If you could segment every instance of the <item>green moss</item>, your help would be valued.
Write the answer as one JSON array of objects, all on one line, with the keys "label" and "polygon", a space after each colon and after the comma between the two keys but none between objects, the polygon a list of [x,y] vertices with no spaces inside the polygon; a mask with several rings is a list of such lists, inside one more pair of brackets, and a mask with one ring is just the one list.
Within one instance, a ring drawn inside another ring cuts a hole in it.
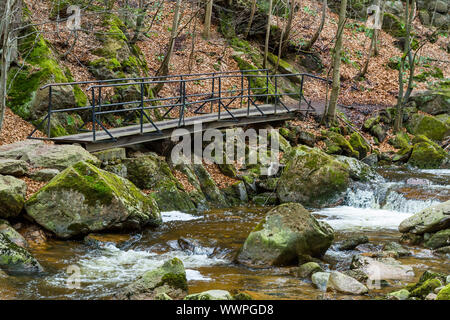
[{"label": "green moss", "polygon": [[450,300],[450,284],[447,284],[444,288],[440,290],[437,296],[436,300]]},{"label": "green moss", "polygon": [[421,134],[426,136],[431,139],[437,141],[441,141],[444,137],[450,133],[450,127],[435,117],[421,114],[414,114],[411,119],[407,127],[408,131],[413,134],[418,135],[416,134]]},{"label": "green moss", "polygon": [[359,156],[360,159],[365,158],[369,152],[370,151],[370,147],[367,143],[361,136],[359,133],[355,132],[350,136],[350,138],[349,142],[353,149],[358,152]]},{"label": "green moss", "polygon": [[409,145],[410,140],[408,135],[406,133],[402,132],[398,133],[392,138],[388,141],[391,145],[398,149],[406,149],[410,148],[410,143]]},{"label": "green moss", "polygon": [[436,144],[428,139],[424,136],[418,136],[413,139],[414,144],[412,153],[408,161],[409,164],[416,167],[425,169],[428,168],[439,168],[444,161],[448,156],[445,151]]},{"label": "green moss", "polygon": [[358,158],[359,156],[359,152],[354,150],[350,142],[343,136],[338,133],[333,132],[331,131],[327,131],[329,132],[325,132],[325,134],[327,138],[325,142],[327,146],[327,153],[330,154],[340,154],[352,157]]},{"label": "green moss", "polygon": [[415,297],[423,299],[430,293],[432,293],[434,290],[442,285],[441,281],[437,279],[430,279],[423,282],[420,286],[415,289],[411,291],[411,297]]},{"label": "green moss", "polygon": [[366,120],[365,121],[363,125],[364,130],[368,131],[369,130],[374,126],[380,122],[380,116],[375,116],[377,117],[371,117]]}]

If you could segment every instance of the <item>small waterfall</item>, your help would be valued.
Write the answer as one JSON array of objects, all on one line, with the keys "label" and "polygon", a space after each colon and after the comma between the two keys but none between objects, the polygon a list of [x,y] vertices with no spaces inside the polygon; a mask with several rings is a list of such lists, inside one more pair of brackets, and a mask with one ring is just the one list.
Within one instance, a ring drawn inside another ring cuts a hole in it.
[{"label": "small waterfall", "polygon": [[[369,184],[356,184],[347,191],[345,198],[345,205],[352,207],[361,208],[380,209],[406,213],[416,213],[428,207],[441,202],[439,199],[417,199],[404,197],[406,196],[397,190],[406,185],[402,183],[398,183],[388,182],[387,183]],[[428,188],[432,188],[431,186],[427,186]]]}]

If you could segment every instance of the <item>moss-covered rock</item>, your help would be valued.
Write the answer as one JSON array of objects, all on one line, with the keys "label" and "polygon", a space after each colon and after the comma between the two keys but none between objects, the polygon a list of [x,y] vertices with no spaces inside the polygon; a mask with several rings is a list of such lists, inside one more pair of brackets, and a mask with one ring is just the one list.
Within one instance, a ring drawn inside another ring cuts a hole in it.
[{"label": "moss-covered rock", "polygon": [[447,284],[444,288],[440,290],[437,296],[436,300],[450,300],[450,284]]},{"label": "moss-covered rock", "polygon": [[344,156],[336,156],[335,160],[340,162],[344,165],[348,167],[348,171],[351,178],[356,181],[362,181],[364,182],[380,180],[382,179],[380,175],[371,167],[363,162],[356,159]]},{"label": "moss-covered rock", "polygon": [[154,270],[145,273],[125,288],[118,294],[117,298],[125,300],[154,300],[158,296],[164,294],[168,296],[172,299],[182,299],[187,293],[188,288],[185,269],[182,261],[177,258],[172,259],[167,261],[160,267]]},{"label": "moss-covered rock", "polygon": [[319,206],[328,204],[335,201],[348,186],[350,181],[349,167],[331,156],[318,149],[305,146],[299,146],[294,148],[288,153],[284,155],[283,160],[285,163],[285,167],[280,179],[277,190],[277,194],[281,202],[299,202],[306,206]]},{"label": "moss-covered rock", "polygon": [[[70,81],[65,72],[60,66],[52,51],[49,44],[32,24],[28,24],[27,27],[20,30],[18,45],[19,54],[24,61],[23,66],[12,66],[9,71],[8,76],[8,85],[9,87],[7,104],[16,114],[29,121],[40,119],[47,111],[48,105],[48,97],[49,89],[39,90],[44,85],[50,83],[62,83]],[[78,106],[84,106],[87,101],[86,94],[76,86],[63,86],[59,87],[54,87],[52,91],[52,109],[70,108]],[[24,9],[25,19],[27,21],[31,13]]]},{"label": "moss-covered rock", "polygon": [[370,146],[362,137],[359,133],[355,132],[353,133],[352,133],[350,137],[349,142],[353,149],[353,150],[357,151],[359,155],[359,159],[361,159],[365,158],[370,151]]},{"label": "moss-covered rock", "polygon": [[[268,55],[268,60],[275,66],[278,62],[278,69],[281,73],[286,74],[288,75],[301,73],[297,68],[291,65],[291,64],[275,55],[269,52]],[[301,77],[297,76],[288,76],[289,81],[290,80],[294,83],[300,84],[301,82]]]},{"label": "moss-covered rock", "polygon": [[406,300],[409,298],[410,294],[410,292],[409,291],[405,289],[403,289],[387,294],[387,298],[389,299],[396,300]]},{"label": "moss-covered rock", "polygon": [[193,168],[201,187],[201,189],[207,200],[210,203],[215,207],[228,207],[229,205],[226,200],[223,194],[211,176],[202,164],[193,164]]},{"label": "moss-covered rock", "polygon": [[16,178],[9,176],[4,176],[0,175],[0,218],[8,218],[17,217],[21,212],[24,206],[27,186],[25,182]]},{"label": "moss-covered rock", "polygon": [[327,154],[333,154],[344,155],[359,158],[359,152],[354,150],[350,143],[345,137],[338,133],[330,131],[326,131],[324,135],[328,138],[325,141],[327,147]]},{"label": "moss-covered rock", "polygon": [[224,189],[223,188],[223,192],[228,203],[232,206],[236,206],[246,204],[248,203],[248,196],[245,184],[243,181],[239,181]]},{"label": "moss-covered rock", "polygon": [[297,264],[300,258],[307,256],[319,257],[323,255],[330,245],[334,238],[334,231],[328,224],[318,221],[305,209],[300,204],[288,203],[279,206],[269,211],[265,218],[261,221],[249,235],[239,253],[236,260],[245,265],[256,267],[267,267],[277,265],[288,265]]},{"label": "moss-covered rock", "polygon": [[0,219],[0,233],[4,235],[12,242],[16,244],[16,245],[25,249],[29,247],[27,242],[22,235],[15,230],[8,222],[8,221]]},{"label": "moss-covered rock", "polygon": [[410,146],[410,140],[408,135],[404,132],[399,132],[401,133],[398,133],[388,141],[392,146],[398,149],[408,149]]},{"label": "moss-covered rock", "polygon": [[450,200],[433,206],[432,206],[425,209],[402,221],[399,227],[399,231],[403,233],[409,233],[421,235],[421,234],[435,232],[441,230],[447,229],[450,225]]},{"label": "moss-covered rock", "polygon": [[36,167],[57,169],[62,170],[79,162],[80,161],[88,162],[94,165],[99,165],[100,161],[94,156],[80,146],[72,145],[54,145],[42,144],[24,153],[22,159],[28,162],[31,166]]},{"label": "moss-covered rock", "polygon": [[450,113],[450,89],[439,88],[435,90],[431,90],[414,92],[411,96],[409,100],[414,102],[417,109],[432,115],[445,114]]},{"label": "moss-covered rock", "polygon": [[299,266],[297,273],[298,277],[303,278],[307,278],[311,277],[314,273],[319,272],[323,272],[323,270],[319,264],[315,262],[308,262]]},{"label": "moss-covered rock", "polygon": [[0,159],[0,175],[5,175],[20,176],[18,177],[25,175],[28,171],[28,167],[26,162],[22,160],[10,159]]},{"label": "moss-covered rock", "polygon": [[424,169],[430,168],[439,168],[448,164],[449,155],[440,147],[435,143],[424,136],[418,136],[413,139],[413,143],[414,143],[411,155],[407,163],[413,166]]},{"label": "moss-covered rock", "polygon": [[171,211],[173,210],[188,211],[195,209],[195,206],[190,197],[185,191],[182,185],[178,182],[164,158],[152,153],[150,153],[134,158],[123,159],[122,163],[127,169],[126,178],[140,188],[153,191],[153,195],[159,207],[163,211]]},{"label": "moss-covered rock", "polygon": [[450,229],[446,229],[444,230],[438,231],[438,232],[432,235],[429,239],[425,241],[424,246],[431,249],[436,249],[442,247],[449,246],[450,244]]},{"label": "moss-covered rock", "polygon": [[160,213],[155,202],[151,197],[147,197],[129,181],[111,173],[101,170],[86,162],[82,161],[63,171],[26,202],[26,208],[27,214],[43,227],[62,238],[68,238],[90,233],[106,230],[137,229],[146,225],[159,225],[161,221]]},{"label": "moss-covered rock", "polygon": [[31,273],[42,272],[43,270],[42,266],[39,263],[28,251],[14,243],[4,234],[0,232],[0,269],[4,270],[5,272],[13,274],[20,273]]},{"label": "moss-covered rock", "polygon": [[436,279],[430,279],[425,281],[419,286],[413,290],[411,292],[410,296],[418,298],[423,299],[430,293],[433,293],[435,289],[442,286],[442,282],[438,279],[434,278]]},{"label": "moss-covered rock", "polygon": [[427,115],[421,114],[413,114],[406,127],[411,134],[418,135],[423,135],[435,141],[439,141],[443,140],[446,136],[450,134],[450,126],[446,123],[442,121],[435,117]]}]

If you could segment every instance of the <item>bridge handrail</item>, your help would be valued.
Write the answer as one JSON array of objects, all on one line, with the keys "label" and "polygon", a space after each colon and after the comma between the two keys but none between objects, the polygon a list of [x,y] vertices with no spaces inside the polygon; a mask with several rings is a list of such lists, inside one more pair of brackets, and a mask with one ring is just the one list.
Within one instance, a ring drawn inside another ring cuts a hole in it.
[{"label": "bridge handrail", "polygon": [[87,81],[69,82],[59,83],[53,83],[47,84],[41,87],[40,90],[43,90],[50,87],[65,86],[69,86],[86,84],[101,83],[107,83],[123,81],[130,81],[156,79],[163,79],[180,77],[197,76],[204,76],[218,74],[216,75],[225,74],[239,73],[258,72],[266,72],[270,70],[266,69],[257,69],[255,70],[241,70],[225,71],[221,71],[206,73],[188,74],[172,75],[158,76],[136,77],[125,78],[113,79],[97,80]]}]

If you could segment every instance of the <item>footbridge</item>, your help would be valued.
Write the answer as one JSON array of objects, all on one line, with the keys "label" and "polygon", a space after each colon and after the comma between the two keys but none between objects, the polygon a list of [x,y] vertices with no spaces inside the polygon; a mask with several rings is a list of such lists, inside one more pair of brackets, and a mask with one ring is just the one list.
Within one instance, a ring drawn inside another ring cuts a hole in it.
[{"label": "footbridge", "polygon": [[[98,151],[111,148],[155,141],[170,138],[174,130],[184,128],[193,134],[197,130],[218,129],[233,126],[243,126],[292,119],[301,114],[315,113],[316,109],[304,94],[304,88],[311,81],[318,81],[330,84],[329,80],[310,74],[303,73],[287,74],[272,74],[266,69],[261,70],[233,71],[197,74],[172,75],[160,77],[127,78],[92,81],[47,84],[40,89],[48,91],[48,111],[27,138],[32,139],[50,140],[58,144],[80,144],[89,151]],[[89,102],[84,107],[57,108],[53,107],[54,92],[60,88],[77,86],[86,90]],[[63,114],[76,115],[81,122],[73,134],[64,136],[52,136],[52,121]],[[45,131],[47,138],[34,137],[37,130]],[[152,92],[159,92],[156,96]]]}]

